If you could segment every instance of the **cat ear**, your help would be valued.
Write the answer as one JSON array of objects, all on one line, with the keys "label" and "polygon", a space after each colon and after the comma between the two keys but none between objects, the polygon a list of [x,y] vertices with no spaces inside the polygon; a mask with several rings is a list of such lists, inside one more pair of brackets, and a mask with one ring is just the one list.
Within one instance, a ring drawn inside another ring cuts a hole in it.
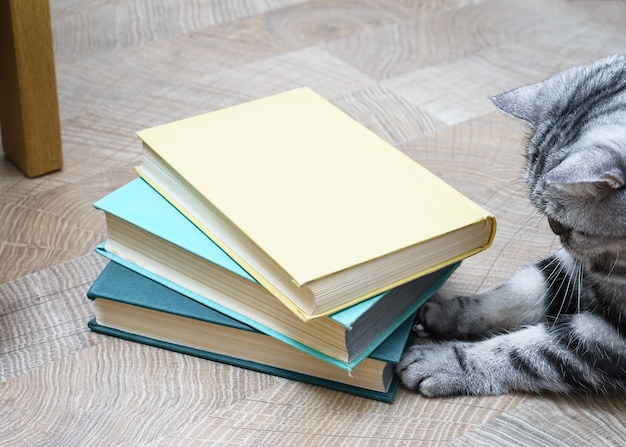
[{"label": "cat ear", "polygon": [[559,165],[546,174],[546,183],[574,193],[587,192],[597,197],[604,193],[622,188],[626,185],[626,176],[624,168],[618,159],[610,152],[595,148],[588,150],[582,150],[574,153],[565,158]]},{"label": "cat ear", "polygon": [[540,116],[540,110],[539,106],[541,103],[540,99],[543,86],[542,82],[518,88],[509,92],[492,97],[491,99],[494,104],[499,110],[508,115],[522,120],[535,127],[539,124]]}]

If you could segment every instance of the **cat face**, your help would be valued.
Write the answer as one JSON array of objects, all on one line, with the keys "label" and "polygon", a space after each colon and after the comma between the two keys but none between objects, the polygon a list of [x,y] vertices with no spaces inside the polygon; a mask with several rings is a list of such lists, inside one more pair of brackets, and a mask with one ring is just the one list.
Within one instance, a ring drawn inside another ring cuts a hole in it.
[{"label": "cat face", "polygon": [[552,229],[560,238],[564,247],[578,258],[593,258],[616,253],[626,248],[626,56],[614,56],[588,65],[570,68],[542,82],[517,89],[492,98],[496,106],[503,112],[526,122],[532,128],[527,147],[526,177],[532,202],[547,217]]}]

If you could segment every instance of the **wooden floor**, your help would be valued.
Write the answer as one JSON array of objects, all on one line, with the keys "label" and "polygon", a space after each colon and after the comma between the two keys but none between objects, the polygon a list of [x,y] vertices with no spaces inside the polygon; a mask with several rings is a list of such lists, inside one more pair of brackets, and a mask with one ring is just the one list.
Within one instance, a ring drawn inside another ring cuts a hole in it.
[{"label": "wooden floor", "polygon": [[132,179],[142,149],[134,133],[141,129],[304,85],[309,86],[497,215],[500,224],[493,248],[467,261],[446,286],[448,293],[475,291],[498,282],[521,265],[553,250],[557,245],[545,222],[529,207],[521,178],[523,127],[495,111],[488,96],[543,78],[562,68],[626,49],[626,1],[397,0],[327,1],[277,0],[52,0],[51,5],[65,164],[63,171],[28,181],[5,157],[0,158],[0,443],[4,446],[144,445],[155,446],[305,446],[500,445],[619,445],[626,437],[626,399],[622,397],[577,399],[525,395],[427,400],[401,389],[394,404],[389,405],[90,333],[85,326],[93,311],[84,294],[105,263],[92,250],[106,235],[104,217],[92,208],[93,202]]}]

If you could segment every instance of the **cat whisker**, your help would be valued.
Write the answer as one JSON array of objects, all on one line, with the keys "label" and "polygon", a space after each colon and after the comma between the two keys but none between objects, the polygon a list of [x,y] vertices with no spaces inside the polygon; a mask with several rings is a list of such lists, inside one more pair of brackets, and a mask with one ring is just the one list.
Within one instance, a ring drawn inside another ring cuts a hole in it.
[{"label": "cat whisker", "polygon": [[[549,308],[558,300],[558,294],[563,286],[565,284],[560,283],[556,293],[552,293],[552,286],[557,282],[558,274],[554,274],[554,276],[551,281],[547,288],[543,298],[545,299],[546,295],[551,294],[552,296],[546,307]],[[556,323],[561,312],[562,311],[563,301],[561,301],[559,309],[556,314],[553,318],[552,325],[552,329]],[[559,275],[562,270],[562,266],[558,269]]]},{"label": "cat whisker", "polygon": [[583,290],[583,281],[584,265],[582,261],[576,261],[578,268],[577,274],[578,278],[578,288],[577,301],[577,313],[581,313],[582,292]]},{"label": "cat whisker", "polygon": [[[546,277],[545,282],[546,285],[544,294],[533,308],[539,305],[543,305],[547,308],[551,308],[555,302],[560,301],[559,308],[555,315],[551,316],[552,320],[551,328],[554,328],[565,308],[565,305],[571,295],[579,298],[580,290],[577,272],[579,268],[579,263],[575,264],[567,276],[568,280],[565,282],[561,280],[562,274],[566,267],[559,261],[559,257],[556,256],[550,260],[550,262],[540,271],[551,270],[550,274]],[[550,268],[557,264],[559,267],[553,270]],[[551,299],[545,303],[547,296],[551,296]],[[558,282],[558,288],[554,289],[554,287]]]},{"label": "cat whisker", "polygon": [[507,247],[513,242],[515,241],[517,236],[523,231],[527,229],[526,223],[531,219],[538,213],[531,215],[526,217],[523,223],[519,225],[510,239],[501,247],[484,277],[481,282],[477,287],[475,293],[483,287],[486,280],[490,275],[489,275],[495,266],[498,260]]},{"label": "cat whisker", "polygon": [[[521,200],[525,200],[525,196],[521,192],[522,189],[518,190],[514,190],[506,193],[501,190],[494,191],[485,197],[485,200],[491,203],[489,208],[494,212],[507,212],[512,210],[515,211],[519,209],[519,203]],[[504,195],[504,198],[495,197],[500,195]]]},{"label": "cat whisker", "polygon": [[618,264],[620,260],[620,252],[617,252],[615,255],[615,260],[612,265],[611,268],[607,274],[608,277],[612,276],[616,267]]},{"label": "cat whisker", "polygon": [[522,313],[524,321],[530,318],[528,317],[536,314],[536,309],[539,308],[550,307],[553,303],[555,299],[555,295],[552,295],[552,299],[548,302],[546,302],[548,294],[551,294],[552,287],[556,282],[563,267],[559,263],[558,258],[554,257],[546,266],[539,271],[544,271],[558,264],[559,265],[559,269],[552,270],[545,280],[546,290],[541,296],[538,296],[534,304],[528,307],[526,311]]},{"label": "cat whisker", "polygon": [[511,171],[511,166],[509,165],[505,165],[501,164],[499,165],[492,165],[484,167],[476,171],[475,170],[475,174],[483,174],[497,172],[502,172]]},{"label": "cat whisker", "polygon": [[[562,314],[568,300],[572,293],[578,300],[577,308],[580,309],[580,289],[570,292],[570,288],[574,288],[574,284],[578,284],[578,267],[580,263],[579,261],[575,261],[575,263],[572,269],[567,276],[568,278],[566,285],[566,287],[561,299],[561,303],[559,309],[554,318],[553,327],[557,322],[559,318]],[[555,295],[558,297],[562,288],[563,284],[561,284]],[[566,268],[561,264],[560,273]]]}]

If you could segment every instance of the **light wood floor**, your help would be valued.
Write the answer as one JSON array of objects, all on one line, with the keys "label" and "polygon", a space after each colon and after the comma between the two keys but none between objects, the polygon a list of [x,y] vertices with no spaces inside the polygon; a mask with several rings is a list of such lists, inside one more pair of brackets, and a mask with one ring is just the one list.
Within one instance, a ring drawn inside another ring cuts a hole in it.
[{"label": "light wood floor", "polygon": [[626,437],[626,400],[622,397],[577,399],[521,395],[483,398],[425,399],[401,389],[394,405],[384,404],[90,333],[85,326],[93,311],[84,294],[105,263],[93,253],[93,246],[107,236],[103,217],[91,203],[135,177],[133,166],[140,160],[140,144],[134,133],[141,129],[307,84],[499,217],[498,237],[490,250],[467,261],[446,286],[448,293],[469,292],[494,284],[523,264],[545,254],[557,246],[546,224],[528,205],[521,176],[523,127],[496,112],[488,96],[543,78],[559,69],[626,49],[626,1],[395,0],[329,1],[257,0],[51,0],[65,165],[61,172],[28,181],[6,158],[0,158],[0,444],[17,446],[130,445],[310,446],[495,445],[619,445]]}]

